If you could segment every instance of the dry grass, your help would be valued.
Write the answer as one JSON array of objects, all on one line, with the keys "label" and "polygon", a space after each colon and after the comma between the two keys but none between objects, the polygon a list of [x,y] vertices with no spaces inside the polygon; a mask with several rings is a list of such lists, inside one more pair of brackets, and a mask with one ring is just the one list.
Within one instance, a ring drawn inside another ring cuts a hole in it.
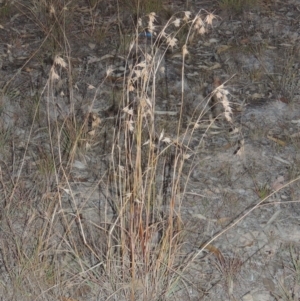
[{"label": "dry grass", "polygon": [[[87,165],[84,159],[88,149],[97,143],[94,139],[99,131],[100,119],[90,111],[80,116],[73,98],[72,85],[68,86],[68,109],[61,103],[56,102],[57,94],[63,84],[72,81],[70,58],[67,38],[61,22],[64,18],[54,6],[51,12],[55,28],[47,24],[47,35],[61,46],[65,44],[64,55],[55,55],[46,84],[31,113],[32,125],[28,135],[24,153],[11,184],[3,183],[6,206],[3,227],[13,234],[13,238],[5,237],[1,249],[9,284],[15,288],[13,298],[23,295],[24,299],[80,298],[97,294],[107,299],[120,300],[156,300],[169,299],[182,288],[182,273],[184,258],[181,253],[184,229],[181,214],[181,207],[186,185],[181,178],[183,167],[192,154],[187,143],[183,141],[188,131],[193,132],[202,118],[198,116],[192,127],[183,128],[181,110],[173,138],[167,135],[157,121],[156,108],[156,88],[164,66],[164,57],[169,48],[182,47],[182,57],[183,63],[188,52],[188,36],[192,33],[203,34],[211,23],[213,16],[209,14],[206,20],[201,20],[200,13],[192,20],[189,13],[170,19],[158,34],[153,34],[156,29],[156,15],[151,13],[143,21],[129,47],[126,66],[126,77],[121,78],[122,92],[119,96],[118,121],[114,126],[112,144],[108,146],[109,151],[108,166],[93,185],[90,191],[98,190],[103,195],[100,208],[89,206],[89,195],[84,196],[83,202],[78,202],[74,182],[74,167],[81,169]],[[49,130],[39,132],[44,145],[36,145],[35,163],[27,167],[37,124]],[[221,85],[214,94],[223,104],[228,120],[231,113],[225,90]],[[179,39],[171,31],[181,26],[181,22],[189,28],[184,45],[177,45]],[[28,193],[25,182],[28,167],[37,182],[35,195]],[[106,76],[96,89],[100,88],[107,79],[112,77],[114,70],[108,67]],[[147,40],[139,34],[146,28],[153,38]],[[19,211],[21,204],[26,204],[26,210]],[[42,98],[46,100],[46,106],[41,104]],[[59,98],[64,101],[65,97],[62,93]],[[39,113],[46,108],[46,114]],[[13,261],[18,263],[12,268]],[[45,11],[36,6],[36,10]]]},{"label": "dry grass", "polygon": [[[188,271],[204,249],[268,198],[265,194],[256,206],[193,253],[188,255],[183,252],[185,227],[182,216],[182,206],[190,175],[183,177],[183,171],[186,166],[195,166],[194,155],[189,144],[196,130],[201,127],[206,110],[200,110],[200,114],[194,114],[188,124],[183,121],[185,98],[184,88],[185,61],[189,53],[189,43],[194,38],[207,32],[215,16],[202,11],[192,18],[189,12],[179,13],[171,17],[166,24],[157,30],[156,15],[148,9],[161,4],[154,1],[129,3],[149,14],[141,19],[132,38],[127,45],[124,75],[116,80],[113,68],[108,65],[106,75],[95,89],[95,95],[84,112],[76,102],[72,75],[71,52],[65,27],[68,23],[62,6],[54,0],[48,12],[43,2],[33,2],[33,8],[28,10],[37,17],[38,13],[50,13],[43,29],[46,37],[53,41],[53,62],[49,70],[48,79],[30,113],[31,126],[21,144],[22,151],[13,153],[5,175],[1,172],[1,194],[3,201],[2,226],[3,232],[0,249],[6,279],[2,280],[1,294],[12,300],[173,300],[180,292],[189,295],[189,288],[196,286],[188,276]],[[157,93],[163,73],[166,53],[180,48],[182,64],[182,85],[180,99],[181,105],[173,131],[165,131],[156,112]],[[109,137],[103,134],[101,120],[92,110],[98,92],[111,78],[120,83],[115,119],[110,126]],[[233,123],[228,90],[217,78],[212,92],[205,100],[208,106],[219,104],[223,108],[215,118],[210,118],[207,130],[221,115],[229,124]],[[228,293],[232,295],[232,288],[235,275],[241,264],[240,260],[219,258],[218,268],[227,278]],[[99,158],[90,158],[89,150],[98,146],[100,138],[110,141],[104,150],[99,151]],[[67,94],[58,93],[65,83]],[[7,139],[4,131],[0,138],[0,144]],[[105,161],[105,168],[97,168],[99,162]],[[152,35],[148,39],[144,37],[145,32]],[[92,7],[101,3],[97,1],[92,3]]]},{"label": "dry grass", "polygon": [[292,243],[288,246],[289,250],[290,260],[291,264],[284,267],[284,276],[281,276],[278,282],[278,286],[275,295],[276,300],[294,301],[299,299],[299,289],[300,279],[299,275],[300,267],[300,262],[298,252],[299,246]]}]

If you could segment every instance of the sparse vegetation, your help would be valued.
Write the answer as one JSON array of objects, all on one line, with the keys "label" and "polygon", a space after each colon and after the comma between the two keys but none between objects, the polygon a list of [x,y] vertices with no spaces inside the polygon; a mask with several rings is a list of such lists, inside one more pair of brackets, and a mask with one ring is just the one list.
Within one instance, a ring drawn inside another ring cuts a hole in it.
[{"label": "sparse vegetation", "polygon": [[299,266],[300,268],[299,256],[296,252],[294,244],[290,244],[289,247],[291,263],[291,266],[285,267],[286,272],[291,277],[281,277],[278,282],[278,288],[275,295],[276,299],[277,300],[292,301],[296,301],[299,297],[299,293],[297,289],[299,285]]},{"label": "sparse vegetation", "polygon": [[259,2],[258,0],[219,0],[220,9],[227,10],[232,13],[240,13],[245,10],[253,8],[255,8]]},{"label": "sparse vegetation", "polygon": [[[215,241],[224,236],[275,194],[267,183],[260,186],[253,171],[240,162],[238,175],[232,165],[233,155],[223,157],[223,168],[211,171],[206,162],[213,162],[218,153],[206,151],[206,145],[217,141],[215,149],[224,154],[232,145],[228,132],[233,132],[240,140],[236,156],[242,157],[244,150],[244,138],[240,128],[235,122],[231,90],[227,81],[222,82],[218,76],[212,76],[211,87],[197,83],[196,88],[188,86],[187,79],[195,77],[195,71],[189,66],[203,59],[191,48],[215,42],[205,40],[213,30],[215,15],[203,9],[198,12],[180,11],[171,14],[164,1],[107,1],[107,6],[100,0],[90,1],[86,8],[79,0],[64,4],[56,0],[48,2],[32,0],[25,4],[17,1],[11,5],[40,30],[42,41],[2,87],[0,140],[1,228],[0,256],[5,277],[0,277],[0,295],[9,300],[61,300],[65,301],[94,300],[206,300],[210,290],[222,283],[230,300],[235,300],[235,286],[246,259],[236,255],[225,256],[221,249],[214,246]],[[240,174],[248,172],[254,183],[255,203],[244,205],[242,212],[234,211],[243,200],[229,189],[223,191],[221,185],[233,186]],[[83,48],[92,50],[100,44],[111,46],[109,52],[76,59],[71,44],[73,37]],[[255,0],[235,1],[219,0],[220,7],[238,12],[257,4]],[[291,260],[298,286],[299,278],[299,260],[293,247],[290,247]],[[258,234],[253,231],[244,235],[248,240],[239,243],[243,249],[256,243],[250,240]],[[177,75],[169,70],[169,60],[177,60]],[[261,80],[262,67],[252,72],[252,80]],[[202,72],[211,76],[215,67],[201,65]],[[217,282],[207,274],[207,265],[218,275]],[[257,142],[264,136],[256,127],[253,132]],[[16,62],[11,45],[7,54],[11,62]],[[24,73],[29,79],[27,88],[21,80]],[[28,45],[15,42],[14,47],[27,49]],[[158,21],[158,11],[169,18]],[[286,300],[297,300],[284,290]],[[290,183],[298,181],[298,174],[293,173]],[[129,21],[121,18],[129,14],[136,22]],[[196,237],[194,245],[187,239],[191,234]],[[90,44],[79,39],[91,36]],[[203,179],[203,192],[199,187],[199,178]],[[9,15],[10,11],[1,10],[0,14]],[[218,204],[228,200],[227,207]],[[208,179],[207,172],[212,171],[213,176]],[[280,182],[280,189],[289,186]],[[210,262],[205,254],[209,254],[213,258]],[[175,81],[170,85],[168,77]],[[97,7],[104,11],[101,16]],[[18,86],[17,94],[12,87]],[[222,135],[221,142],[215,138]],[[40,53],[47,48],[47,54]],[[28,88],[31,92],[22,94]]]}]

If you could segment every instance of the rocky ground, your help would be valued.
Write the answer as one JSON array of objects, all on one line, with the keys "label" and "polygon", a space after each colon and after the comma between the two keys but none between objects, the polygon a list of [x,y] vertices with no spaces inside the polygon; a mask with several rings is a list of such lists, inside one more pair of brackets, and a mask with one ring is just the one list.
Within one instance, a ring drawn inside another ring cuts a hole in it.
[{"label": "rocky ground", "polygon": [[[238,12],[215,1],[178,1],[157,6],[157,35],[171,16],[178,12],[179,18],[184,18],[184,11],[192,11],[191,20],[202,8],[218,16],[204,35],[189,35],[186,62],[182,65],[182,47],[189,33],[185,29],[178,34],[178,44],[167,51],[167,46],[162,44],[155,56],[159,61],[156,81],[155,114],[158,136],[164,129],[164,136],[174,140],[178,136],[188,147],[190,155],[182,171],[181,215],[185,228],[183,255],[194,260],[186,275],[186,287],[170,295],[178,300],[300,300],[299,222],[300,128],[299,24],[300,6],[297,0],[282,1],[258,1]],[[73,227],[79,217],[88,221],[84,225],[88,239],[94,240],[93,225],[113,217],[114,210],[107,199],[113,199],[117,193],[109,184],[111,147],[115,142],[115,134],[123,115],[124,72],[134,58],[128,55],[128,48],[135,34],[133,6],[122,4],[118,7],[115,1],[99,1],[93,4],[83,1],[72,1],[63,17],[63,6],[56,4],[54,13],[40,3],[28,0],[1,3],[0,51],[1,122],[0,126],[1,206],[1,290],[2,300],[57,300],[58,296],[63,300],[110,300],[108,296],[101,295],[95,287],[96,279],[62,287],[49,266],[55,269],[65,266],[71,283],[76,272],[69,257],[62,254],[67,240],[63,223],[56,223],[56,214],[63,212],[74,219]],[[224,106],[210,93],[223,82],[230,102],[232,121],[224,118]],[[66,162],[67,177],[62,177],[63,171],[51,159],[53,155],[60,162]],[[98,266],[97,258],[92,256],[86,264],[87,269]],[[64,155],[72,151],[76,139],[76,152],[69,162]],[[47,255],[53,262],[46,268],[40,264]],[[178,121],[181,111],[184,116],[178,133]],[[33,257],[38,258],[31,269],[27,269]],[[55,64],[55,73],[53,68],[55,59],[62,57],[63,61]],[[74,132],[73,116],[76,116],[77,128]],[[80,217],[74,215],[79,209]],[[147,44],[154,43],[145,38]]]}]

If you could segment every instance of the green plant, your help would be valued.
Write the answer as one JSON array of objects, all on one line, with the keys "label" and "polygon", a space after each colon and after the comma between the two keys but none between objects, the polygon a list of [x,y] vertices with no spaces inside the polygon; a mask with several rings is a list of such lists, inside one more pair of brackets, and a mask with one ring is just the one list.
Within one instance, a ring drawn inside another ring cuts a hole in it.
[{"label": "green plant", "polygon": [[255,191],[259,198],[262,199],[266,198],[269,194],[270,194],[271,190],[267,184],[263,184],[265,185],[261,185],[255,188],[257,189]]},{"label": "green plant", "polygon": [[13,11],[13,5],[8,1],[3,4],[1,1],[0,10],[0,18],[3,19],[10,17]]}]

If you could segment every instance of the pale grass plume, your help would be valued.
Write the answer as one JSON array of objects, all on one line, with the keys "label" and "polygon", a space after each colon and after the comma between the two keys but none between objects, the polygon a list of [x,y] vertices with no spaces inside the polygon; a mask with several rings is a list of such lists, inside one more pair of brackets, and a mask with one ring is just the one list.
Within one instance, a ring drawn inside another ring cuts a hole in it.
[{"label": "pale grass plume", "polygon": [[149,19],[149,23],[150,22],[154,23],[156,20],[156,16],[157,16],[155,12],[152,12],[148,15]]},{"label": "pale grass plume", "polygon": [[171,138],[167,137],[165,137],[162,141],[168,144],[171,144],[172,142]]},{"label": "pale grass plume", "polygon": [[50,10],[49,11],[50,15],[55,15],[56,11],[55,13],[55,8],[53,4],[50,5]]},{"label": "pale grass plume", "polygon": [[215,15],[211,13],[209,13],[206,17],[205,21],[208,25],[212,25],[213,20],[216,19],[216,15]]},{"label": "pale grass plume", "polygon": [[135,66],[133,72],[135,76],[132,78],[133,82],[135,82],[140,78],[144,81],[146,82],[148,80],[149,74],[151,70],[152,64],[152,56],[149,54],[145,53],[144,56],[145,59],[139,63]]},{"label": "pale grass plume", "polygon": [[149,144],[150,143],[150,139],[149,139],[142,145],[144,146]]},{"label": "pale grass plume", "polygon": [[93,113],[91,113],[92,120],[91,127],[93,129],[97,127],[101,124],[101,120],[100,117]]},{"label": "pale grass plume", "polygon": [[215,91],[215,95],[222,105],[224,109],[224,114],[225,118],[228,122],[232,122],[232,109],[230,105],[230,103],[228,99],[229,91],[226,89],[225,88],[223,84],[218,87],[217,87]]},{"label": "pale grass plume", "polygon": [[127,126],[129,131],[132,132],[134,131],[134,121],[131,119],[130,119],[126,121]]},{"label": "pale grass plume", "polygon": [[236,155],[240,157],[244,156],[245,152],[245,146],[244,139],[241,139],[239,142],[239,147],[236,152]]},{"label": "pale grass plume", "polygon": [[186,161],[188,159],[193,155],[186,153],[184,153],[183,157]]},{"label": "pale grass plume", "polygon": [[183,45],[182,49],[182,53],[184,58],[187,57],[185,56],[189,54],[189,53],[187,49],[187,45],[185,45],[187,44]]},{"label": "pale grass plume", "polygon": [[175,27],[179,27],[181,22],[180,18],[176,18],[172,23],[173,23]]},{"label": "pale grass plume", "polygon": [[174,47],[177,46],[178,41],[179,40],[174,37],[168,36],[167,39],[167,41],[166,41],[169,47],[173,48],[172,49],[172,51]]},{"label": "pale grass plume", "polygon": [[206,30],[205,28],[205,24],[201,17],[199,16],[197,16],[195,22],[194,28],[198,33],[202,35],[205,34]]},{"label": "pale grass plume", "polygon": [[123,174],[125,171],[125,167],[122,165],[118,165],[118,167],[119,171]]},{"label": "pale grass plume", "polygon": [[138,22],[137,23],[138,27],[142,27],[143,26],[142,19],[143,18],[138,18]]},{"label": "pale grass plume", "polygon": [[52,66],[50,72],[50,77],[52,81],[57,80],[61,79],[60,78],[60,77],[56,72],[54,66]]},{"label": "pale grass plume", "polygon": [[206,33],[206,31],[205,27],[201,27],[200,29],[199,27],[198,33],[202,35]]},{"label": "pale grass plume", "polygon": [[152,103],[149,97],[145,97],[145,100],[148,106],[152,109]]},{"label": "pale grass plume", "polygon": [[91,85],[92,84],[88,84],[88,89],[91,90],[95,89],[95,86]]},{"label": "pale grass plume", "polygon": [[135,89],[134,85],[130,82],[128,86],[128,91],[131,92],[135,91]]},{"label": "pale grass plume", "polygon": [[188,22],[190,20],[191,16],[191,12],[189,11],[185,11],[184,14],[183,20],[186,22]]},{"label": "pale grass plume", "polygon": [[151,22],[149,22],[148,27],[148,29],[149,33],[153,34],[155,30],[156,26]]},{"label": "pale grass plume", "polygon": [[200,16],[197,16],[195,22],[194,28],[197,29],[198,29],[205,26],[205,24]]},{"label": "pale grass plume", "polygon": [[133,109],[132,109],[127,106],[128,107],[123,108],[123,111],[129,115],[133,116]]},{"label": "pale grass plume", "polygon": [[54,64],[57,65],[58,65],[64,68],[67,68],[67,64],[64,60],[64,59],[57,55],[54,60]]},{"label": "pale grass plume", "polygon": [[149,19],[148,24],[148,31],[153,34],[155,30],[156,26],[155,27],[154,23],[156,20],[156,16],[155,12],[151,12],[148,16]]},{"label": "pale grass plume", "polygon": [[153,58],[153,56],[147,53],[145,55],[145,59],[147,63],[148,63],[152,62]]},{"label": "pale grass plume", "polygon": [[151,114],[151,110],[152,106],[150,99],[146,96],[143,97],[139,100],[142,111],[143,117],[144,117],[148,114],[152,115]]},{"label": "pale grass plume", "polygon": [[143,76],[143,70],[134,70],[134,72],[133,72],[135,76],[133,76],[132,81],[135,82],[140,78]]},{"label": "pale grass plume", "polygon": [[132,41],[129,46],[129,54],[131,52],[133,48],[136,44],[136,42],[134,41]]},{"label": "pale grass plume", "polygon": [[[86,133],[90,136],[94,136],[96,132],[95,130],[92,130]],[[89,142],[88,144],[87,142],[86,146],[89,150],[90,147]]]},{"label": "pale grass plume", "polygon": [[163,129],[160,135],[159,140],[160,142],[164,136],[164,129]]},{"label": "pale grass plume", "polygon": [[167,38],[169,35],[165,32],[166,28],[163,28],[160,33],[161,34],[159,34],[161,38],[163,38],[167,39]]},{"label": "pale grass plume", "polygon": [[108,66],[108,68],[106,70],[106,74],[108,77],[112,75],[111,74],[115,71],[114,70],[113,66]]}]

